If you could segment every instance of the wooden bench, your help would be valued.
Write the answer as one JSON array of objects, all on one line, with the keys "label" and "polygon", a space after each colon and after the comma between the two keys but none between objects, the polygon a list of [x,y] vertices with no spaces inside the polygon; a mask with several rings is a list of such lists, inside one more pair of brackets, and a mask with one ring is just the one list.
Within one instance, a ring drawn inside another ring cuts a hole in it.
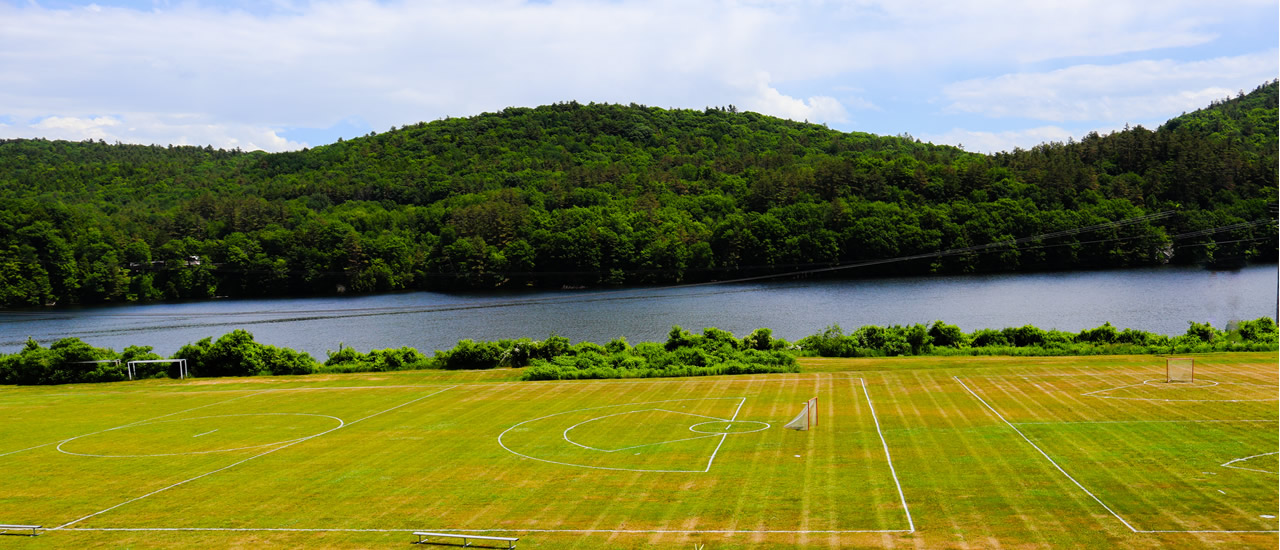
[{"label": "wooden bench", "polygon": [[463,540],[463,547],[471,546],[468,539],[484,540],[503,541],[508,543],[508,549],[515,549],[515,542],[520,539],[513,537],[505,537],[478,535],[459,533],[448,533],[426,532],[419,531],[412,533],[419,537],[415,544],[423,544],[428,543],[424,540],[429,537],[436,537],[459,538]]},{"label": "wooden bench", "polygon": [[0,533],[6,533],[11,530],[31,530],[31,536],[35,536],[38,534],[38,530],[42,529],[42,526],[38,525],[3,524],[0,524]]}]

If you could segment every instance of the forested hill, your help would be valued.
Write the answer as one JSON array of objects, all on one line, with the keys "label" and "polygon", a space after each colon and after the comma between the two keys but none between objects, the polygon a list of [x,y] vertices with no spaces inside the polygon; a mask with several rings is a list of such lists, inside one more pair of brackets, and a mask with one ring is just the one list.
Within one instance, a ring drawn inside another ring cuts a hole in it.
[{"label": "forested hill", "polygon": [[[307,150],[274,154],[173,147],[36,140],[0,140],[0,304],[5,307],[187,298],[459,288],[594,286],[691,282],[839,267],[849,276],[1141,266],[1167,263],[1237,265],[1247,261],[1276,262],[1277,82],[1176,118],[1154,130],[1139,128],[987,156],[911,139],[850,133],[720,107],[698,111],[572,102],[422,123]],[[864,263],[911,258],[854,269]]]}]

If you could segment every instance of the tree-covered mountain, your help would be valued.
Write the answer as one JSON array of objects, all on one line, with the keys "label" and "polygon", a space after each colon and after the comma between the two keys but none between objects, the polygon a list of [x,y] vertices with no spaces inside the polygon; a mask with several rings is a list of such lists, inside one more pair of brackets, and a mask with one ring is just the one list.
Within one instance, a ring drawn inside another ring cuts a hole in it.
[{"label": "tree-covered mountain", "polygon": [[1137,266],[1168,263],[1232,265],[1276,260],[1277,84],[1274,80],[1249,93],[1170,120],[1155,131],[1140,127],[990,156],[911,139],[849,133],[722,107],[699,111],[573,102],[422,123],[301,151],[271,154],[199,148],[32,140],[0,140],[0,304],[6,307],[139,300],[538,285],[554,287],[678,283],[856,266],[848,275],[946,273]]}]

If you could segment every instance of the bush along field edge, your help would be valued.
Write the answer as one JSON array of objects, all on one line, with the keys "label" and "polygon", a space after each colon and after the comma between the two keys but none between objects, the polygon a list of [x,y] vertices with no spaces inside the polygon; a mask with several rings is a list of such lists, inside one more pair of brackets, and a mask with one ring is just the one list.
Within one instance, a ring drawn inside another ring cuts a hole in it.
[{"label": "bush along field edge", "polygon": [[[168,359],[186,359],[190,376],[207,377],[372,372],[432,369],[457,370],[523,368],[521,380],[555,380],[670,377],[799,372],[797,357],[867,357],[985,355],[1036,356],[1170,354],[1247,351],[1277,351],[1279,333],[1275,320],[1265,317],[1232,323],[1223,329],[1192,321],[1184,335],[1169,336],[1131,329],[1120,330],[1109,323],[1077,333],[1026,326],[964,332],[957,326],[943,323],[882,326],[868,325],[846,333],[838,324],[793,342],[774,337],[770,328],[759,328],[743,338],[712,326],[697,334],[673,325],[664,343],[644,342],[632,345],[622,336],[603,345],[590,342],[571,343],[569,339],[554,335],[539,341],[526,338],[491,341],[460,340],[451,350],[438,350],[430,357],[411,347],[363,352],[341,345],[321,363],[307,353],[257,342],[250,332],[240,329],[185,345]],[[46,348],[30,338],[19,353],[0,355],[0,384],[37,385],[125,381],[128,362],[164,359],[149,346],[128,346],[121,352],[93,346],[73,337],[58,340]],[[135,378],[178,378],[178,365],[171,363],[138,363]]]}]

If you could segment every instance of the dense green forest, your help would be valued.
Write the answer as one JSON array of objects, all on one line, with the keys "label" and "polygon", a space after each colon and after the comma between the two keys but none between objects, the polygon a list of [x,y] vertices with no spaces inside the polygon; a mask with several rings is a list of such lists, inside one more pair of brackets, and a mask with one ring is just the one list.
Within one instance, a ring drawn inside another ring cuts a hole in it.
[{"label": "dense green forest", "polygon": [[278,153],[40,140],[0,140],[0,307],[244,296],[519,286],[595,286],[681,283],[835,268],[851,276],[1144,266],[1169,263],[1229,266],[1277,260],[1277,82],[1170,120],[1153,131],[1142,127],[988,156],[896,136],[849,133],[723,107],[699,111],[573,102],[421,123],[302,151]]},{"label": "dense green forest", "polygon": [[[339,345],[322,364],[304,352],[258,343],[250,332],[238,330],[183,346],[170,358],[187,360],[190,376],[209,377],[398,371],[402,370],[524,368],[521,380],[550,380],[673,377],[799,372],[796,356],[865,357],[938,355],[1008,355],[1025,356],[1190,353],[1222,351],[1277,351],[1280,335],[1275,320],[1265,317],[1250,321],[1235,322],[1221,330],[1206,323],[1191,322],[1185,334],[1173,337],[1130,329],[1119,330],[1109,323],[1077,333],[1041,329],[1032,325],[965,332],[940,320],[928,325],[863,326],[847,333],[836,324],[793,343],[773,337],[771,329],[761,328],[740,339],[728,331],[710,327],[696,334],[674,325],[665,342],[630,343],[622,336],[603,345],[590,342],[571,343],[567,338],[554,335],[540,342],[527,338],[487,341],[460,340],[452,350],[437,350],[431,358],[410,347],[362,352]],[[0,384],[54,384],[123,381],[128,361],[161,359],[148,346],[129,346],[122,352],[92,346],[75,337],[60,339],[46,348],[31,339],[19,353],[0,355]],[[177,364],[138,363],[138,378],[178,377]]]}]

